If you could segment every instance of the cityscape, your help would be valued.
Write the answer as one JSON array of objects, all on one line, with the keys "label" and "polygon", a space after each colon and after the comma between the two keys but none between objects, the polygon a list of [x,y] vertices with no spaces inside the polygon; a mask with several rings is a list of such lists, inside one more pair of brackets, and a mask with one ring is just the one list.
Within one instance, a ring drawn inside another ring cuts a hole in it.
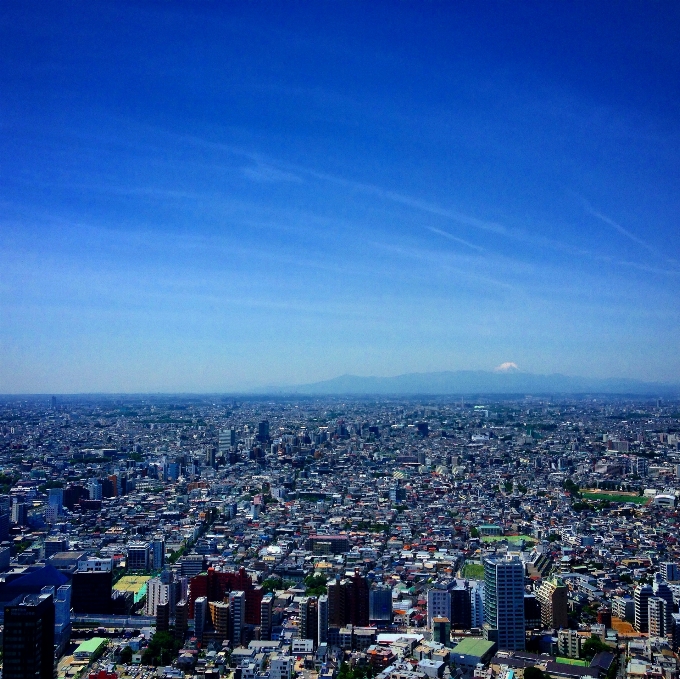
[{"label": "cityscape", "polygon": [[372,677],[383,679],[511,679],[515,676],[608,679],[677,678],[680,637],[680,552],[677,503],[680,485],[680,401],[656,398],[583,395],[578,397],[344,397],[106,396],[4,397],[0,410],[2,469],[0,579],[3,619],[3,677],[137,677],[266,679]]},{"label": "cityscape", "polygon": [[0,16],[0,679],[680,679],[680,1],[622,0],[1,0]]}]

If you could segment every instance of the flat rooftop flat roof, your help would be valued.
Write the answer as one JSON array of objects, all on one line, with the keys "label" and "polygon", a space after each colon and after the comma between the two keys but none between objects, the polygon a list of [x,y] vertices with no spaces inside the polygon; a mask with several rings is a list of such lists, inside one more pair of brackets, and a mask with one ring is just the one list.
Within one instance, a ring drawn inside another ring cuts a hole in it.
[{"label": "flat rooftop flat roof", "polygon": [[495,647],[495,643],[479,638],[465,638],[451,650],[454,654],[467,655],[481,657],[490,651]]},{"label": "flat rooftop flat roof", "polygon": [[130,591],[134,593],[139,592],[150,579],[150,576],[123,576],[112,588],[118,591]]},{"label": "flat rooftop flat roof", "polygon": [[86,653],[93,654],[99,649],[102,645],[107,643],[107,639],[98,637],[94,637],[84,641],[75,649],[74,654]]}]

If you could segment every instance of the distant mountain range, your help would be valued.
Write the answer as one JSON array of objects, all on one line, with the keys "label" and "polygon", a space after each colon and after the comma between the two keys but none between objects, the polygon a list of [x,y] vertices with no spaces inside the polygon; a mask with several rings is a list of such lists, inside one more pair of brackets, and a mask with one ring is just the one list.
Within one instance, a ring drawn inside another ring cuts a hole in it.
[{"label": "distant mountain range", "polygon": [[423,373],[412,373],[389,377],[366,377],[346,375],[315,383],[268,390],[270,392],[312,395],[406,395],[491,394],[579,394],[588,393],[663,396],[680,393],[680,385],[646,382],[629,379],[603,379],[567,376],[561,374],[541,375],[518,371],[496,372],[463,370]]}]

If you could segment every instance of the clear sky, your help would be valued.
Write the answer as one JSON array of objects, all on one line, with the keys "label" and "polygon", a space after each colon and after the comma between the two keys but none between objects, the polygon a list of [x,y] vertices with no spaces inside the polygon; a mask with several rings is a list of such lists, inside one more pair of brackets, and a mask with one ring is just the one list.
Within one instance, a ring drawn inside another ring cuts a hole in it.
[{"label": "clear sky", "polygon": [[159,391],[224,391],[309,382],[344,374],[391,375],[414,371],[489,369],[510,360],[528,372],[680,381],[680,2],[362,2],[128,1],[4,0],[0,10],[0,392]]}]

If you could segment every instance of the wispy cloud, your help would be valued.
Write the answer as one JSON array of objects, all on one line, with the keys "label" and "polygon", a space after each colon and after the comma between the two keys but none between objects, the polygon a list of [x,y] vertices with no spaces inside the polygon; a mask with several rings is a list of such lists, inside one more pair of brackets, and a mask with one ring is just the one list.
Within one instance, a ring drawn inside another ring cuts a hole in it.
[{"label": "wispy cloud", "polygon": [[466,246],[479,252],[485,251],[485,249],[466,240],[453,235],[447,232],[437,228],[433,227],[425,227],[430,231],[443,237]]},{"label": "wispy cloud", "polygon": [[303,183],[302,178],[295,173],[284,171],[274,166],[267,164],[258,163],[258,164],[244,168],[243,173],[247,178],[257,182],[264,182],[271,183],[286,182]]},{"label": "wispy cloud", "polygon": [[665,255],[656,248],[624,227],[614,220],[606,215],[598,211],[586,202],[586,210],[592,216],[598,219],[612,228],[627,239],[639,246],[654,256],[675,267],[678,265],[678,261]]}]

